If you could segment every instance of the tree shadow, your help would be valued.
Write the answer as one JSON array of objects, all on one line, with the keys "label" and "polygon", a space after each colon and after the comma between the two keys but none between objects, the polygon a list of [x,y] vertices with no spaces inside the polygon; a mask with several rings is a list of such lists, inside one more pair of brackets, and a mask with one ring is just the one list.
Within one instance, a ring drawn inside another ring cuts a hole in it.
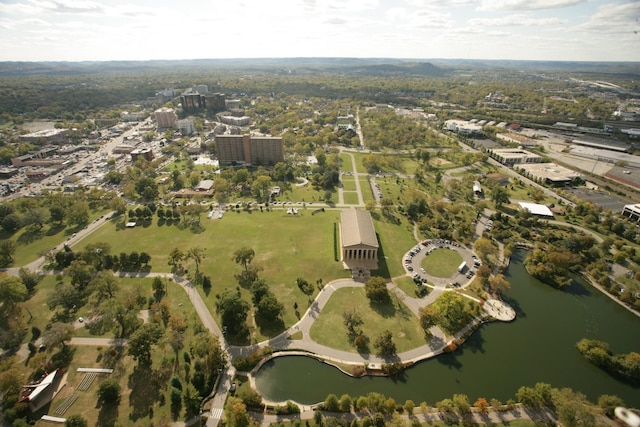
[{"label": "tree shadow", "polygon": [[58,224],[50,226],[49,230],[45,233],[47,236],[51,236],[56,235],[61,232],[65,228],[64,224]]},{"label": "tree shadow", "polygon": [[385,318],[390,318],[395,317],[397,311],[395,306],[389,297],[386,301],[380,302],[375,303],[370,301],[369,305],[371,309],[380,315]]},{"label": "tree shadow", "polygon": [[18,243],[26,245],[32,243],[37,240],[39,240],[43,238],[45,234],[41,228],[36,230],[27,230],[23,233],[16,239]]},{"label": "tree shadow", "polygon": [[119,410],[118,412],[118,404],[100,404],[96,407],[100,409],[98,414],[98,418],[96,422],[96,427],[114,427],[116,422],[118,419]]},{"label": "tree shadow", "polygon": [[380,236],[377,232],[376,236],[379,243],[378,256],[378,269],[374,271],[376,276],[382,277],[388,280],[391,280],[391,275],[387,264],[386,257],[384,251],[384,245]]},{"label": "tree shadow", "polygon": [[266,319],[259,317],[254,318],[257,326],[263,336],[274,337],[280,334],[286,329],[283,320],[279,318],[277,319]]},{"label": "tree shadow", "polygon": [[137,365],[128,380],[128,386],[131,391],[129,398],[129,405],[131,408],[131,412],[129,416],[130,420],[134,421],[148,416],[151,407],[159,400],[162,393],[162,384],[166,383],[167,378],[163,380],[162,370],[153,370],[149,367]]}]

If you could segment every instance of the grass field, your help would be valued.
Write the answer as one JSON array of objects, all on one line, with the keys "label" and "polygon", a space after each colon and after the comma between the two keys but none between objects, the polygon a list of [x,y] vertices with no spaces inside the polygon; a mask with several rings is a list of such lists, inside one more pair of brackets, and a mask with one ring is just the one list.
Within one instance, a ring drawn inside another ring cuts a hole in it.
[{"label": "grass field", "polygon": [[415,291],[417,287],[415,281],[410,277],[407,276],[403,277],[396,277],[393,281],[398,287],[400,289],[404,292],[411,297],[415,297]]},{"label": "grass field", "polygon": [[371,184],[370,183],[368,178],[359,177],[360,183],[360,185],[363,199],[364,203],[365,203],[370,200],[375,200],[375,198],[372,192]]},{"label": "grass field", "polygon": [[374,224],[380,246],[379,255],[379,270],[372,272],[373,275],[381,276],[388,279],[406,274],[402,265],[402,258],[405,253],[416,244],[412,232],[412,225],[408,223],[406,218],[398,216],[397,223],[391,222],[385,218],[378,212],[373,212]]},{"label": "grass field", "polygon": [[[283,191],[277,200],[283,202],[291,201],[292,202],[307,202],[305,203],[314,202],[318,203],[320,199],[324,197],[325,190],[315,190],[310,183],[300,187],[293,185],[292,184],[291,189]],[[334,189],[333,192],[337,194]]]},{"label": "grass field", "polygon": [[346,191],[355,191],[357,190],[355,180],[355,178],[351,177],[342,177],[341,182],[342,182],[343,190]]},{"label": "grass field", "polygon": [[[330,210],[313,216],[310,208],[299,212],[298,216],[289,216],[282,210],[267,212],[227,212],[222,219],[209,220],[203,217],[204,232],[194,233],[187,229],[181,229],[174,225],[158,225],[156,221],[149,225],[128,229],[119,229],[113,224],[105,225],[83,241],[82,245],[99,242],[109,242],[112,253],[145,251],[152,256],[152,271],[169,272],[171,267],[167,264],[169,254],[174,247],[186,252],[189,248],[198,247],[206,249],[205,256],[200,266],[200,271],[211,278],[212,288],[208,296],[199,289],[211,313],[215,316],[216,297],[226,288],[234,289],[238,286],[234,276],[243,269],[232,260],[232,253],[242,247],[252,247],[256,254],[253,264],[260,269],[260,276],[265,279],[285,308],[284,322],[287,327],[299,320],[293,307],[297,302],[300,313],[306,310],[308,299],[295,284],[296,278],[301,277],[312,283],[321,278],[326,283],[336,278],[347,277],[348,273],[335,258],[334,247],[334,226],[339,223],[339,212]],[[267,338],[256,327],[254,339],[259,340]],[[249,291],[241,288],[242,296],[249,300]],[[187,269],[193,271],[193,263],[185,262]]]},{"label": "grass field", "polygon": [[345,204],[355,205],[359,204],[358,193],[354,191],[352,192],[344,192],[343,195],[343,199]]},{"label": "grass field", "polygon": [[442,278],[451,277],[456,271],[456,270],[463,260],[461,256],[454,250],[443,248],[437,248],[429,255],[425,256],[422,262],[422,268],[424,268],[427,273],[433,276]]},{"label": "grass field", "polygon": [[[64,225],[59,226],[50,224],[46,224],[41,230],[32,230],[28,228],[22,228],[12,235],[4,231],[0,231],[0,240],[10,240],[14,241],[16,250],[14,256],[14,262],[8,267],[22,266],[32,262],[62,243],[75,232],[79,231],[82,227],[68,227]],[[107,210],[90,212],[90,222],[98,218],[107,212]]]},{"label": "grass field", "polygon": [[343,172],[354,172],[353,167],[353,163],[350,156],[347,154],[341,154],[339,157],[341,161],[340,166],[340,170]]},{"label": "grass field", "polygon": [[313,340],[321,344],[335,348],[356,353],[357,349],[349,342],[346,328],[343,323],[343,312],[355,309],[361,317],[363,321],[361,328],[364,334],[369,337],[370,341],[369,351],[374,353],[373,342],[385,329],[391,331],[398,353],[415,348],[425,343],[424,334],[419,325],[416,318],[407,307],[392,294],[392,305],[388,307],[380,307],[372,306],[366,296],[363,288],[344,288],[335,291],[312,326],[310,333]]}]

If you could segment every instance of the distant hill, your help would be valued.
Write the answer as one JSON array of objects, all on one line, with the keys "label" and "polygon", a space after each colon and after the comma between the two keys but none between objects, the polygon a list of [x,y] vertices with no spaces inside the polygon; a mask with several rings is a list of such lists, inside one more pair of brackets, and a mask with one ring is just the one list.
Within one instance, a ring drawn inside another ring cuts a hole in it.
[{"label": "distant hill", "polygon": [[637,75],[640,77],[640,63],[628,62],[579,62],[557,61],[482,60],[458,59],[432,59],[428,60],[379,58],[234,58],[228,59],[159,60],[145,61],[122,61],[48,62],[0,62],[0,76],[39,75],[67,75],[94,74],[104,72],[126,72],[147,71],[170,68],[177,70],[198,68],[203,69],[212,68],[226,70],[243,70],[282,74],[353,73],[365,75],[384,76],[393,76],[410,75],[439,77],[447,75],[459,68],[480,68],[485,69],[496,68],[538,71],[558,71],[591,72]]}]

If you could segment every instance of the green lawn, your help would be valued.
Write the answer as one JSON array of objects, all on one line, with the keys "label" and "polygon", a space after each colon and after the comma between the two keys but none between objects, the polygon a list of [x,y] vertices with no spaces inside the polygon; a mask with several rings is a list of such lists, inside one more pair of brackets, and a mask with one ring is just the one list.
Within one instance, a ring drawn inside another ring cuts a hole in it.
[{"label": "green lawn", "polygon": [[415,291],[417,287],[415,281],[410,277],[407,276],[403,277],[396,277],[393,281],[398,287],[400,289],[404,292],[411,297],[415,297]]},{"label": "green lawn", "polygon": [[454,250],[443,248],[434,249],[431,254],[425,256],[422,262],[422,266],[428,274],[442,278],[451,277],[456,271],[456,270],[463,260],[461,256]]},{"label": "green lawn", "polygon": [[[62,243],[75,232],[79,231],[82,227],[68,227],[64,225],[59,226],[50,224],[46,224],[41,230],[34,230],[27,228],[20,229],[15,234],[10,234],[0,230],[0,240],[10,240],[14,241],[16,250],[14,256],[14,262],[8,267],[17,267],[22,266],[34,261]],[[89,222],[91,222],[107,212],[107,210],[90,212]]]},{"label": "green lawn", "polygon": [[[211,313],[215,316],[216,297],[226,288],[235,289],[238,285],[233,275],[240,272],[242,267],[233,262],[232,255],[234,251],[244,246],[253,248],[256,254],[253,264],[260,269],[260,274],[271,286],[278,299],[285,307],[284,322],[287,327],[299,320],[293,307],[297,303],[299,307],[298,312],[303,313],[308,305],[308,299],[295,284],[296,278],[302,277],[312,283],[321,278],[325,282],[349,275],[335,259],[334,248],[334,226],[339,223],[339,211],[328,210],[313,216],[313,208],[300,209],[298,217],[287,215],[282,209],[269,212],[227,212],[222,219],[209,220],[203,215],[202,220],[205,230],[196,234],[187,229],[182,229],[175,225],[158,225],[155,219],[152,224],[131,229],[117,228],[114,223],[103,227],[83,241],[82,245],[99,242],[108,242],[111,246],[111,252],[117,254],[123,251],[145,251],[152,256],[152,271],[167,272],[170,268],[167,263],[169,252],[176,247],[185,252],[192,247],[206,248],[205,257],[200,266],[201,272],[211,278],[212,286],[211,292],[206,295],[199,289]],[[259,341],[268,337],[255,327],[252,337]],[[244,298],[250,301],[249,290],[240,289]],[[185,264],[189,271],[195,268],[188,260]]]},{"label": "green lawn", "polygon": [[397,223],[391,222],[385,218],[378,212],[371,212],[374,219],[374,224],[381,248],[379,251],[379,269],[372,274],[388,278],[406,275],[402,262],[403,255],[416,244],[412,232],[412,225],[403,217],[397,216]]},{"label": "green lawn", "polygon": [[373,342],[385,329],[391,331],[398,353],[415,348],[425,343],[424,334],[419,325],[417,319],[405,305],[392,294],[392,305],[383,307],[372,307],[367,299],[363,288],[344,288],[335,291],[312,326],[310,332],[312,339],[321,344],[335,348],[356,353],[357,349],[349,342],[346,329],[343,323],[343,312],[355,309],[364,321],[361,327],[364,334],[370,338],[369,352],[374,353]]},{"label": "green lawn", "polygon": [[341,172],[354,172],[353,167],[353,163],[350,156],[347,154],[341,154],[339,157],[341,161],[340,168]]},{"label": "green lawn", "polygon": [[359,180],[360,180],[360,184],[363,200],[365,203],[370,200],[375,200],[369,179],[367,178],[360,177]]},{"label": "green lawn", "polygon": [[343,195],[344,203],[346,204],[350,204],[357,205],[359,202],[358,196],[356,191],[352,191],[354,192],[344,192]]},{"label": "green lawn", "polygon": [[346,191],[355,191],[357,190],[355,180],[355,178],[351,177],[342,177],[341,181],[342,181],[343,190]]},{"label": "green lawn", "polygon": [[318,203],[320,199],[324,197],[325,190],[315,190],[310,183],[304,186],[299,187],[292,185],[290,190],[286,190],[282,192],[280,196],[278,197],[278,201],[307,202],[305,203],[313,202]]}]

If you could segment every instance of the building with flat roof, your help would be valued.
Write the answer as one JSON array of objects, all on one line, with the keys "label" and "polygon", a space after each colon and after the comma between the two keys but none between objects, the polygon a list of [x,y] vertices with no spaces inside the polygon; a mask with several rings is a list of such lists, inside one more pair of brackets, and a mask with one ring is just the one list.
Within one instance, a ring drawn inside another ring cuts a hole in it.
[{"label": "building with flat roof", "polygon": [[284,154],[283,141],[281,137],[244,135],[216,135],[215,140],[218,159],[221,166],[226,166],[243,164],[260,165],[273,165],[284,160]]},{"label": "building with flat roof", "polygon": [[207,110],[222,111],[226,109],[226,104],[225,102],[226,98],[225,94],[221,93],[208,93],[204,95],[205,99],[205,105]]},{"label": "building with flat roof", "polygon": [[149,148],[139,148],[132,150],[130,153],[132,161],[133,162],[135,163],[139,158],[143,158],[148,161],[153,161],[154,157],[153,151]]},{"label": "building with flat roof", "polygon": [[368,211],[352,208],[341,211],[340,222],[340,233],[341,255],[343,265],[352,272],[353,279],[367,280],[370,276],[370,271],[378,269],[378,253],[379,245],[371,215]]},{"label": "building with flat roof", "polygon": [[42,145],[52,143],[58,144],[59,143],[66,142],[69,129],[46,129],[39,131],[18,136],[20,140],[23,141]]},{"label": "building with flat roof", "polygon": [[640,222],[640,204],[629,204],[624,206],[621,215],[629,218],[638,222]]},{"label": "building with flat roof", "polygon": [[581,174],[565,167],[557,165],[554,163],[538,163],[534,164],[519,164],[513,167],[522,171],[525,176],[537,182],[554,186],[560,186],[574,183],[582,178]]},{"label": "building with flat roof", "polygon": [[509,166],[513,166],[517,164],[538,163],[542,162],[542,157],[538,155],[518,148],[508,149],[498,148],[500,149],[489,149],[488,152],[491,157],[503,164]]},{"label": "building with flat roof", "polygon": [[463,135],[471,136],[472,135],[482,135],[482,126],[474,122],[463,120],[447,120],[445,123],[445,129]]},{"label": "building with flat roof", "polygon": [[176,123],[177,119],[177,115],[175,113],[173,109],[164,107],[155,111],[155,116],[157,124],[157,129],[169,129],[174,127]]}]

